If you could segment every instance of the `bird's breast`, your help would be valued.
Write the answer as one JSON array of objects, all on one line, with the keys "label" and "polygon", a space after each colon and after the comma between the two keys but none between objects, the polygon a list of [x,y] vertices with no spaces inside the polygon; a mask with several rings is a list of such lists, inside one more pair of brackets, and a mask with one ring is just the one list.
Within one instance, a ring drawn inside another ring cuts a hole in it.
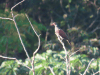
[{"label": "bird's breast", "polygon": [[55,33],[59,33],[59,30],[55,30]]}]

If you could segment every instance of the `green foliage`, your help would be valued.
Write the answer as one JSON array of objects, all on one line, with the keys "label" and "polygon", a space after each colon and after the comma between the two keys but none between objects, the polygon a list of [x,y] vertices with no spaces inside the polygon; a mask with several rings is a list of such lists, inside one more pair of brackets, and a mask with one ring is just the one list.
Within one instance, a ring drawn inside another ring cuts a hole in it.
[{"label": "green foliage", "polygon": [[69,2],[70,4],[72,0],[69,0]]},{"label": "green foliage", "polygon": [[[18,37],[18,34],[14,25],[13,21],[5,20],[0,19],[0,33],[1,31],[0,36],[0,50],[1,48],[0,53],[2,52],[2,55],[5,51],[6,49],[8,53],[6,54],[9,54],[11,57],[15,52],[22,53],[23,51],[23,50],[22,46]],[[37,42],[37,38],[28,21],[26,17],[23,13],[19,14],[16,12],[13,13],[18,14],[17,18],[16,16],[16,20],[21,36],[23,41],[26,47],[27,48],[31,48],[29,49],[33,50],[36,48],[34,47]],[[42,34],[42,31],[46,31],[46,27],[41,24],[40,24],[36,22],[31,19],[32,25],[33,23],[34,28],[37,32],[38,33]],[[6,14],[1,13],[0,16],[8,17],[11,17],[10,13],[8,16],[4,15]],[[45,39],[41,37],[43,40]]]},{"label": "green foliage", "polygon": [[4,61],[1,65],[0,71],[0,75],[28,75],[28,71],[29,71],[26,67],[22,66],[18,63],[12,60],[10,61]]},{"label": "green foliage", "polygon": [[[57,75],[66,75],[66,64],[64,59],[65,55],[65,53],[66,52],[62,51],[58,53],[56,51],[48,50],[47,51],[41,54],[36,54],[34,64],[35,62],[35,74],[38,75],[44,75],[44,74],[48,75],[52,75],[51,70],[50,72],[49,65],[52,69],[53,68],[54,73]],[[19,65],[21,64],[17,62],[10,60],[12,61],[4,61],[1,65],[0,71],[0,75],[7,75],[5,74],[10,75],[33,75],[32,71],[29,70],[25,67],[21,65]],[[74,55],[70,57],[71,75],[72,74],[76,74],[83,73],[87,67],[87,66],[90,61],[90,59],[86,56],[88,55],[82,54],[83,55],[77,54],[79,55]],[[88,72],[90,75],[92,70],[96,71],[100,69],[98,65],[100,64],[100,58],[96,59],[98,60],[92,62],[89,68],[89,72]],[[22,62],[21,60],[19,61],[26,65],[29,66],[31,66],[28,59],[26,59],[25,62]]]}]

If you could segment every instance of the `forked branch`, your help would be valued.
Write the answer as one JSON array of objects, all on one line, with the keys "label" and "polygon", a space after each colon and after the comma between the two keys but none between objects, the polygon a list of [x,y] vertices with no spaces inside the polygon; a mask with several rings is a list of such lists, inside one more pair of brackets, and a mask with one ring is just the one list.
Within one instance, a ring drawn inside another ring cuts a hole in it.
[{"label": "forked branch", "polygon": [[31,61],[32,67],[33,75],[35,75],[34,65],[35,55],[38,51],[40,47],[40,34],[38,35],[32,24],[27,15],[28,14],[25,14],[31,26],[31,27],[35,33],[38,38],[38,46],[36,50],[35,51],[34,53],[33,51],[32,63]]},{"label": "forked branch", "polygon": [[5,59],[16,60],[16,62],[17,62],[22,65],[26,67],[31,70],[31,68],[20,62],[18,59],[10,57],[7,57],[0,55],[0,57]]}]

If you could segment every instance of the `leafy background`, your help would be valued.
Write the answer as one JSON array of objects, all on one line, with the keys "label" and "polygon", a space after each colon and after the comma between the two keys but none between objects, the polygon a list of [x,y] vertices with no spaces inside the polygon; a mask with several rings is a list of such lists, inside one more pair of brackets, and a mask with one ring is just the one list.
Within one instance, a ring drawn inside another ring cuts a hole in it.
[{"label": "leafy background", "polygon": [[[99,33],[100,27],[100,0],[51,0],[26,0],[26,1],[18,6],[14,9],[14,14],[20,14],[16,17],[16,21],[21,34],[21,36],[28,52],[31,58],[32,56],[33,51],[34,52],[38,45],[38,40],[36,36],[32,30],[26,17],[25,14],[26,13],[28,14],[33,25],[38,34],[41,34],[41,46],[36,56],[35,63],[35,70],[36,75],[52,75],[52,74],[48,68],[49,66],[53,68],[56,75],[64,75],[66,74],[65,69],[64,52],[62,46],[57,39],[54,33],[54,28],[50,27],[50,23],[52,20],[58,23],[58,26],[65,31],[69,38],[73,46],[69,46],[65,41],[65,45],[67,49],[70,53],[75,52],[75,51],[80,49],[81,50],[71,57],[70,56],[71,71],[71,75],[75,74],[78,75],[79,73],[83,73],[87,66],[89,62],[92,58],[93,58],[97,59],[91,63],[89,70],[86,75],[94,74],[92,73],[95,72],[100,71],[100,31]],[[30,66],[29,62],[27,58],[20,42],[18,38],[18,35],[15,27],[13,22],[8,20],[4,20],[0,19],[0,55],[15,57],[27,65]],[[32,75],[32,72],[20,64],[15,61],[11,60],[8,60],[0,58],[0,65],[1,63],[0,70],[0,75]],[[13,0],[12,2],[9,0],[0,0],[0,16],[3,17],[7,17],[11,18],[10,8],[15,4],[22,0]]]}]

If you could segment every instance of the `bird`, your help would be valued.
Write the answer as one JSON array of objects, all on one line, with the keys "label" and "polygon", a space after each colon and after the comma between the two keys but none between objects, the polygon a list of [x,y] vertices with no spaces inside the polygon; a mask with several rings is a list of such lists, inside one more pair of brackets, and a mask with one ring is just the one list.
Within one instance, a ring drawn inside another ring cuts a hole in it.
[{"label": "bird", "polygon": [[52,22],[51,24],[50,22],[50,25],[55,27],[55,33],[58,39],[59,37],[61,41],[62,40],[65,39],[68,43],[70,46],[71,44],[69,41],[69,39],[65,32],[63,30],[59,28],[56,22]]}]

